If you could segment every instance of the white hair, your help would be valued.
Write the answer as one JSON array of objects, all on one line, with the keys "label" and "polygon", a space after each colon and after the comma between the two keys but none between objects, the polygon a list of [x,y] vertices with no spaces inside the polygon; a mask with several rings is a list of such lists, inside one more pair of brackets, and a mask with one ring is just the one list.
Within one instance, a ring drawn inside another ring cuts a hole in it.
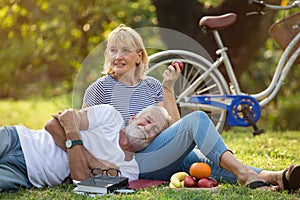
[{"label": "white hair", "polygon": [[137,118],[142,115],[142,114],[147,112],[153,109],[157,110],[164,115],[165,118],[168,124],[168,128],[171,124],[171,119],[172,121],[171,117],[168,112],[164,107],[156,105],[151,105],[149,106],[148,106],[143,109],[138,113],[136,114],[136,118]]}]

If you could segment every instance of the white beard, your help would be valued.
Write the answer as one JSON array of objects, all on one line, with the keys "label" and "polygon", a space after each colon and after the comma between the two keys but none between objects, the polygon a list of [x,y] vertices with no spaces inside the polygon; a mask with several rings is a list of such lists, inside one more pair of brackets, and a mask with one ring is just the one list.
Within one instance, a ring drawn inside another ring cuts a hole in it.
[{"label": "white beard", "polygon": [[140,126],[136,124],[135,120],[134,120],[130,123],[129,123],[125,129],[125,135],[127,136],[129,141],[134,147],[137,151],[141,150],[146,147],[149,143],[149,135],[145,130],[143,126]]}]

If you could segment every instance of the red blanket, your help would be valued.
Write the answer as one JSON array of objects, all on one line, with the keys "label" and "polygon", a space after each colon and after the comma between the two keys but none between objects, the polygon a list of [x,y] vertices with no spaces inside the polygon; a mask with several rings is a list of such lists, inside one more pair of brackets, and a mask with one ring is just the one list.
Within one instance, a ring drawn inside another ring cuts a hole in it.
[{"label": "red blanket", "polygon": [[157,180],[152,180],[142,179],[138,179],[140,180],[130,181],[129,184],[129,188],[136,189],[136,190],[146,188],[150,188],[161,185],[162,184],[168,183],[167,181]]}]

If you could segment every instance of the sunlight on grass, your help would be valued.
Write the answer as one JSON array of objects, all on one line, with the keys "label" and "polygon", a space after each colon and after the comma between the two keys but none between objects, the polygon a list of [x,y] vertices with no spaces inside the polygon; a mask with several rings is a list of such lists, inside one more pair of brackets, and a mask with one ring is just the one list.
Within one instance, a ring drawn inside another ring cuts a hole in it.
[{"label": "sunlight on grass", "polygon": [[278,132],[272,131],[267,131],[263,134],[259,136],[253,136],[251,132],[247,131],[239,131],[238,133],[233,130],[229,132],[224,132],[222,135],[225,141],[228,146],[232,150],[236,157],[243,161],[245,164],[266,169],[271,170],[275,170],[284,169],[292,163],[295,164],[300,164],[300,158],[298,153],[300,144],[299,137],[300,139],[300,133],[295,131]]},{"label": "sunlight on grass", "polygon": [[15,101],[5,100],[0,100],[0,126],[11,125],[24,125],[32,129],[39,129],[43,127],[45,122],[51,118],[51,114],[57,113],[59,111],[71,107],[70,100],[66,97],[58,97],[46,99],[35,99]]}]

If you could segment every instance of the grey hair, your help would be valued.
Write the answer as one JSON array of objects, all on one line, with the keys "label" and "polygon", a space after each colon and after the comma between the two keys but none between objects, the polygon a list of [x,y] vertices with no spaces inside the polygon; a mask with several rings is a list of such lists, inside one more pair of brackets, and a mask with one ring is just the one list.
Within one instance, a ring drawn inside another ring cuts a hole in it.
[{"label": "grey hair", "polygon": [[163,114],[167,122],[168,126],[168,128],[171,124],[172,119],[167,110],[162,106],[155,105],[151,105],[146,107],[136,114],[136,118],[137,118],[142,115],[142,114],[151,110],[154,109],[158,111]]}]

